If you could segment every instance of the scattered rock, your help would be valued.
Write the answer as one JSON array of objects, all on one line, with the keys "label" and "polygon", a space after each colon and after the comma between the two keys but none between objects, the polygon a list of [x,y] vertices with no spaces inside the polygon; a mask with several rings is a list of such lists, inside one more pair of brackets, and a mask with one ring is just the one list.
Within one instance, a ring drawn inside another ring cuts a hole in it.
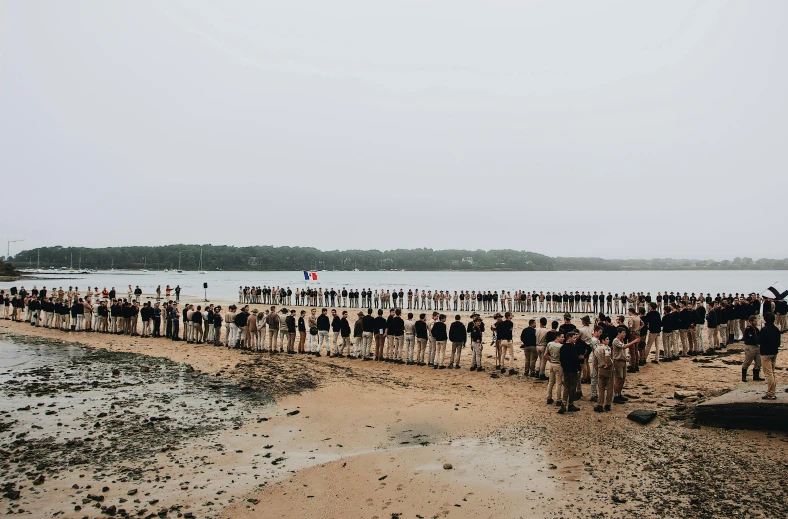
[{"label": "scattered rock", "polygon": [[294,410],[294,411],[289,412],[288,411],[287,416],[293,416],[298,414],[301,412],[298,410]]},{"label": "scattered rock", "polygon": [[453,469],[453,468],[452,464],[448,463],[444,463],[443,466],[443,467],[445,470],[449,470]]},{"label": "scattered rock", "polygon": [[628,414],[627,418],[640,424],[645,425],[649,423],[657,416],[657,412],[653,410],[635,410]]},{"label": "scattered rock", "polygon": [[612,497],[613,502],[621,504],[626,503],[628,500],[624,497],[617,494],[613,494]]}]

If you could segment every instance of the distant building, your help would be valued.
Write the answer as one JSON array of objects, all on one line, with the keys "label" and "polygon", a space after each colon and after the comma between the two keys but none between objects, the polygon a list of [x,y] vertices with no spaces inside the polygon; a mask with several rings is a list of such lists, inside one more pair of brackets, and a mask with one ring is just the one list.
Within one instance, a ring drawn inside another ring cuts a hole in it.
[{"label": "distant building", "polygon": [[465,257],[460,260],[464,263],[473,264],[473,258],[469,256],[470,257]]},{"label": "distant building", "polygon": [[248,261],[249,265],[252,266],[256,265],[257,263],[257,258],[255,257],[250,257]]}]

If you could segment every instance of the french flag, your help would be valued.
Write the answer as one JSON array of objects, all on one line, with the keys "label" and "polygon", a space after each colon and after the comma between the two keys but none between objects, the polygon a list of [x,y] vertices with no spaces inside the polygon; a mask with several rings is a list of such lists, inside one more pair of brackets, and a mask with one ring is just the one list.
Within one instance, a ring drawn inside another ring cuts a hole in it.
[{"label": "french flag", "polygon": [[317,272],[315,271],[303,271],[304,279],[306,281],[317,281],[318,279]]}]

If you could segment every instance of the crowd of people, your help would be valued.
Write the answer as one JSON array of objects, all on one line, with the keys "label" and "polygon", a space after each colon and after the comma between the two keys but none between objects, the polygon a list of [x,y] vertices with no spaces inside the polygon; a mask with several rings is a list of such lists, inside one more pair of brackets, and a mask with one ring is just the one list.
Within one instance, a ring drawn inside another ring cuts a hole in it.
[{"label": "crowd of people", "polygon": [[699,301],[706,306],[726,300],[731,301],[743,299],[761,301],[757,294],[712,294],[665,291],[652,296],[651,292],[616,293],[600,291],[527,292],[519,290],[512,291],[440,290],[399,289],[373,290],[369,288],[300,288],[264,286],[238,286],[238,304],[253,304],[299,306],[355,308],[370,308],[414,310],[457,311],[473,312],[480,311],[492,312],[555,313],[575,312],[580,313],[625,313],[630,306],[646,307],[654,301],[661,312],[665,306],[683,302],[694,307]]},{"label": "crowd of people", "polygon": [[[611,404],[627,402],[622,393],[627,374],[639,372],[650,358],[653,365],[702,354],[743,341],[745,354],[741,380],[746,383],[749,367],[753,365],[753,380],[767,381],[766,399],[776,399],[775,366],[781,333],[785,333],[788,302],[751,295],[658,294],[653,301],[649,293],[618,297],[581,294],[575,304],[561,296],[516,293],[511,300],[507,293],[471,292],[469,300],[447,292],[398,292],[362,290],[358,299],[350,296],[358,290],[298,290],[264,287],[239,288],[239,306],[179,304],[180,289],[166,288],[163,301],[161,287],[157,287],[153,300],[142,301],[142,289],[129,286],[124,299],[114,290],[89,288],[83,295],[78,288],[1,290],[2,318],[65,331],[123,334],[238,348],[260,353],[325,355],[355,360],[387,362],[441,369],[460,369],[463,348],[470,345],[470,371],[520,375],[520,369],[515,364],[513,311],[565,310],[563,321],[531,318],[519,337],[524,356],[523,375],[547,381],[546,404],[558,406],[560,413],[577,411],[576,400],[583,396],[582,383],[590,384],[590,398],[598,412],[610,411]],[[494,348],[495,364],[485,366],[483,354],[486,326],[477,310],[494,312],[488,344]],[[473,311],[466,323],[458,313],[451,321],[441,310]],[[581,317],[579,329],[572,321],[570,311],[595,310]],[[360,303],[373,303],[363,311],[354,312],[353,322],[346,308],[358,308]],[[290,301],[312,309],[276,308]],[[404,313],[407,309],[420,310],[426,305],[430,312]],[[265,309],[250,308],[250,304],[269,304]],[[336,303],[317,310],[320,302]],[[626,314],[611,316],[618,308]]]}]

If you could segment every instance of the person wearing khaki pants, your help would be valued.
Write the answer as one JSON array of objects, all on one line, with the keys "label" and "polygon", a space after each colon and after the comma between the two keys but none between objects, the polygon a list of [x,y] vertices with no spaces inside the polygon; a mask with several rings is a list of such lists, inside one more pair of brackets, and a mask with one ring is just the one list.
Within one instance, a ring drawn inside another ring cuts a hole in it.
[{"label": "person wearing khaki pants", "polygon": [[760,331],[758,339],[764,372],[766,378],[767,388],[767,392],[763,399],[768,400],[776,400],[776,383],[775,374],[776,360],[781,338],[780,330],[775,325],[775,314],[768,312],[763,315],[764,322],[764,326]]},{"label": "person wearing khaki pants", "polygon": [[547,398],[547,405],[554,404],[553,395],[553,389],[556,388],[558,403],[560,406],[562,403],[563,372],[560,363],[560,350],[564,342],[564,333],[559,333],[553,342],[548,343],[546,349],[544,357],[546,361],[548,377]]}]

